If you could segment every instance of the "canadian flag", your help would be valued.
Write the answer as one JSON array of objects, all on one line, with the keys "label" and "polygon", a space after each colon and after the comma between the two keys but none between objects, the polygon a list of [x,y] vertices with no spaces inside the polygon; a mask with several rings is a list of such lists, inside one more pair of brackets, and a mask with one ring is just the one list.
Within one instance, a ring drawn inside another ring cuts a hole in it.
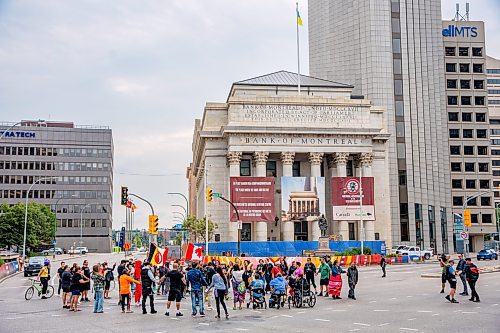
[{"label": "canadian flag", "polygon": [[191,243],[188,243],[186,254],[186,258],[185,259],[189,261],[190,260],[201,260],[203,256],[203,252],[204,248],[201,246],[197,246]]}]

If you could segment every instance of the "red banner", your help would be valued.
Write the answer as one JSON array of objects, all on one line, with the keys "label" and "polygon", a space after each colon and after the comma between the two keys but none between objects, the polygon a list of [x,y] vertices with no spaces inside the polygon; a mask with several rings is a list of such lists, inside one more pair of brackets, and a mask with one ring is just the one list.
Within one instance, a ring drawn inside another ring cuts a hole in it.
[{"label": "red banner", "polygon": [[[362,220],[375,220],[374,195],[374,181],[373,177],[361,177],[361,183],[359,177],[332,177],[332,194],[333,220],[342,220],[347,221],[364,219]],[[360,192],[361,188],[363,194],[362,207],[360,207]]]},{"label": "red banner", "polygon": [[[238,210],[241,222],[256,222],[260,221],[269,222],[273,222],[275,217],[274,190],[275,177],[230,177],[230,184],[231,200]],[[231,208],[230,221],[235,222],[237,221],[237,216],[235,210]]]}]

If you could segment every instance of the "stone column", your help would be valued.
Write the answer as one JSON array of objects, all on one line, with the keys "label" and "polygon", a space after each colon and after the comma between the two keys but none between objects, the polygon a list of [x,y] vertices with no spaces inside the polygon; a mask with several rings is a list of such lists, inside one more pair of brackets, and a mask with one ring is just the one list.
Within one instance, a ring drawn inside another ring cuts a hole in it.
[{"label": "stone column", "polygon": [[[257,177],[266,177],[266,164],[269,156],[269,152],[255,152],[253,156],[253,160],[255,164],[256,172]],[[267,222],[261,221],[258,222],[254,222],[255,228],[255,241],[267,241]]]},{"label": "stone column", "polygon": [[[334,161],[337,167],[337,176],[340,177],[346,177],[347,175],[347,171],[346,167],[349,156],[349,154],[347,153],[335,153],[334,156]],[[338,224],[338,231],[339,235],[341,235],[343,240],[345,241],[349,240],[348,222],[346,221],[339,221]]]},{"label": "stone column", "polygon": [[[362,153],[364,154],[360,154],[360,167],[362,170],[362,176],[365,177],[372,177],[372,165],[374,156],[373,153]],[[375,238],[374,221],[365,221],[364,223],[366,239],[364,240],[375,240]]]},{"label": "stone column", "polygon": [[[321,166],[323,159],[323,153],[311,152],[309,155],[309,161],[311,165],[311,177],[321,177]],[[309,239],[314,241],[319,239],[321,232],[317,220],[309,222],[310,235]],[[306,210],[308,207],[311,212],[311,202],[306,203],[306,204]]]},{"label": "stone column", "polygon": [[[227,152],[227,162],[229,166],[229,177],[240,177],[240,163],[242,155],[242,152]],[[238,242],[238,234],[237,223],[229,221],[228,232],[228,241],[234,242]],[[231,211],[231,207],[230,208]]]},{"label": "stone column", "polygon": [[[295,152],[281,152],[281,156],[283,176],[293,176],[293,165],[295,154]],[[294,241],[294,222],[282,222],[282,233],[283,241]],[[296,208],[290,205],[290,209],[294,210]],[[295,204],[295,201],[292,201],[291,204]]]}]

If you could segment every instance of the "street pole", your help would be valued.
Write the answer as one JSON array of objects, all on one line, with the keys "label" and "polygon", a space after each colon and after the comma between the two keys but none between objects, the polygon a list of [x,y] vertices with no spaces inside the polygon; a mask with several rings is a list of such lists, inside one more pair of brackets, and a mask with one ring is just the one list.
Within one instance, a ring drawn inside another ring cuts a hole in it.
[{"label": "street pole", "polygon": [[56,202],[55,205],[55,215],[54,230],[53,247],[53,259],[55,259],[56,253],[56,239],[57,221],[58,221],[57,216],[57,206],[59,202],[62,198],[61,196]]},{"label": "street pole", "polygon": [[183,221],[186,220],[186,216],[180,212],[176,211],[171,212],[174,214],[178,214],[179,216],[176,217],[182,218]]},{"label": "street pole", "polygon": [[185,219],[188,215],[188,213],[185,207],[181,205],[174,204],[170,205],[173,207],[179,207],[183,209],[185,214],[184,213]]},{"label": "street pole", "polygon": [[169,192],[166,194],[173,195],[178,195],[183,197],[186,202],[186,206],[185,211],[186,209],[186,215],[189,216],[189,203],[188,199],[184,194],[177,192]]},{"label": "street pole", "polygon": [[84,211],[86,207],[90,206],[92,204],[87,204],[81,208],[80,211],[80,247],[84,246],[83,245],[83,211]]},{"label": "street pole", "polygon": [[[205,206],[205,252],[207,257],[209,254],[209,244],[208,233],[209,235],[208,228],[208,211],[207,213],[208,207],[208,198],[205,198],[205,202],[204,200]],[[204,172],[204,190],[206,196],[208,185],[208,169],[206,165]]]},{"label": "street pole", "polygon": [[[149,201],[142,197],[136,194],[129,193],[128,195],[131,196],[133,196],[147,203],[150,207],[153,216],[154,215],[155,215],[153,206],[152,205]],[[150,245],[152,242],[152,236],[150,233],[149,237],[149,241]],[[154,241],[156,244],[157,242],[157,237],[155,234]],[[148,249],[149,247],[148,245]]]},{"label": "street pole", "polygon": [[239,212],[238,210],[232,201],[231,201],[227,199],[222,196],[219,197],[219,198],[224,201],[230,204],[235,211],[237,217],[238,229],[238,235],[237,246],[238,258],[241,254],[241,226],[242,220],[241,222]]},{"label": "street pole", "polygon": [[363,197],[362,178],[362,165],[360,162],[359,167],[359,172],[360,170],[359,178],[360,190],[359,188],[360,196],[360,225],[361,233],[360,237],[361,243],[361,255],[365,254],[364,253],[364,237],[365,239],[364,230],[363,212],[362,214],[363,205],[362,203]]},{"label": "street pole", "polygon": [[22,260],[23,264],[23,270],[24,268],[24,262],[26,254],[26,245],[27,229],[28,209],[28,202],[29,194],[34,185],[40,182],[48,179],[52,179],[54,177],[43,177],[33,182],[26,193],[25,210],[24,233],[23,231],[23,256]]}]

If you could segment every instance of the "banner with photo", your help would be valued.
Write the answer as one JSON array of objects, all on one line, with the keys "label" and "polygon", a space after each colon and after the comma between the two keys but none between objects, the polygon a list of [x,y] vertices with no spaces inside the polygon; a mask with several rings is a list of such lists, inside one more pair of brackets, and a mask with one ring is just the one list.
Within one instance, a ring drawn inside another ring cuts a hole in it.
[{"label": "banner with photo", "polygon": [[[333,220],[340,221],[358,221],[361,219],[367,221],[375,220],[374,193],[374,181],[373,177],[361,177],[361,183],[359,177],[332,177],[331,181],[333,214]],[[363,194],[362,207],[360,207],[360,188]]]},{"label": "banner with photo", "polygon": [[[238,210],[241,222],[274,222],[275,216],[274,191],[274,187],[275,177],[230,177],[230,186],[231,200]],[[234,209],[231,208],[230,221],[237,222],[237,215]]]},{"label": "banner with photo", "polygon": [[324,177],[281,177],[281,205],[282,209],[281,216],[282,221],[314,221],[325,214],[325,181]]}]

